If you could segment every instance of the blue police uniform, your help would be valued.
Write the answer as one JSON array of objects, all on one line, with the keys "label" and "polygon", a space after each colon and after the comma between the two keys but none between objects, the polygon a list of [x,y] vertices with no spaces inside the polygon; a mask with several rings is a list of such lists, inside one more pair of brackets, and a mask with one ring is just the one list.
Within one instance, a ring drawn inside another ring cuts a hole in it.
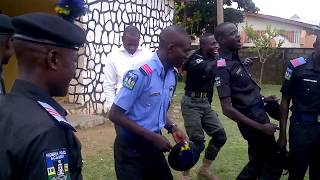
[{"label": "blue police uniform", "polygon": [[[161,133],[161,129],[165,127],[166,121],[167,111],[169,107],[176,83],[174,68],[171,68],[165,72],[164,68],[156,52],[152,57],[152,58],[144,62],[145,64],[127,72],[124,77],[123,82],[123,86],[120,90],[113,103],[125,110],[125,114],[136,123],[142,127],[156,133]],[[119,127],[114,148],[116,173],[118,179],[173,179],[170,170],[163,154],[157,147],[126,129]]]},{"label": "blue police uniform", "polygon": [[290,158],[289,179],[303,179],[309,166],[309,179],[320,179],[320,158],[319,154],[320,150],[320,70],[316,65],[314,58],[306,59],[302,57],[289,61],[281,91],[281,92],[286,95],[292,98],[292,104],[291,108],[292,114],[290,119],[289,138]]}]

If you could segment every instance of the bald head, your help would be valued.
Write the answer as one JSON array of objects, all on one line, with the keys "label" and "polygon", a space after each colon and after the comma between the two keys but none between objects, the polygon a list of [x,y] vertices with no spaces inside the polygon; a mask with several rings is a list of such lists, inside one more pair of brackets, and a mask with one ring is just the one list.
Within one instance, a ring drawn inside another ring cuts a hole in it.
[{"label": "bald head", "polygon": [[164,48],[169,44],[174,44],[179,43],[184,40],[189,39],[188,35],[184,28],[174,25],[172,25],[167,27],[161,31],[160,36],[159,48]]},{"label": "bald head", "polygon": [[159,52],[163,61],[167,61],[166,62],[162,62],[169,66],[173,66],[177,68],[179,68],[182,64],[187,58],[188,53],[191,48],[191,41],[186,31],[181,27],[174,25],[167,27],[161,31],[160,36],[159,48]]}]

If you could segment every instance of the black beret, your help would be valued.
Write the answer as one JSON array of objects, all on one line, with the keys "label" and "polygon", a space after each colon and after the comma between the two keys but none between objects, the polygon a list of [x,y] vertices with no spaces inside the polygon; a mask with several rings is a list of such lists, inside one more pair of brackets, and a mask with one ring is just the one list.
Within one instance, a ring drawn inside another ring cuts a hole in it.
[{"label": "black beret", "polygon": [[269,116],[278,121],[280,121],[280,104],[276,101],[268,101],[267,103],[266,101],[265,107],[264,105],[266,112],[267,112]]},{"label": "black beret", "polygon": [[82,46],[85,41],[86,37],[84,31],[80,27],[76,25],[71,22],[65,20],[61,17],[45,13],[30,13],[26,14],[12,18],[12,22],[15,31],[14,38],[41,44],[44,44],[73,49],[77,49]]},{"label": "black beret", "polygon": [[0,14],[0,35],[6,34],[10,34],[9,35],[14,33],[14,29],[12,24],[11,22],[11,18],[3,14]]},{"label": "black beret", "polygon": [[171,168],[177,171],[185,171],[191,168],[198,162],[200,155],[195,146],[194,143],[190,142],[186,144],[184,143],[179,143],[174,146],[171,150],[168,157],[168,161]]}]

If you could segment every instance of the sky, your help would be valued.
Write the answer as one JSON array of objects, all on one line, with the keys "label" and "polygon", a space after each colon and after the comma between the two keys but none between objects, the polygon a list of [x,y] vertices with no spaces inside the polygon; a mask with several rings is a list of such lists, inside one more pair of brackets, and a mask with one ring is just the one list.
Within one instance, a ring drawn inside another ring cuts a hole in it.
[{"label": "sky", "polygon": [[320,22],[320,0],[252,0],[260,9],[259,13],[281,17],[289,19],[290,18],[295,14],[296,14],[301,18],[305,20],[310,22],[313,21]]}]

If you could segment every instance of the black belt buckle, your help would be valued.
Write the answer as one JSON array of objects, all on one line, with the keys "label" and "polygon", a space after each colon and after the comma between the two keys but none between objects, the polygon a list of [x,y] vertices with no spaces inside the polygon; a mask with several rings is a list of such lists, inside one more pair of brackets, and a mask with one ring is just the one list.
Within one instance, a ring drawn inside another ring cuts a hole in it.
[{"label": "black belt buckle", "polygon": [[207,92],[199,92],[189,91],[185,91],[185,95],[190,97],[201,98],[206,98],[207,96]]}]

